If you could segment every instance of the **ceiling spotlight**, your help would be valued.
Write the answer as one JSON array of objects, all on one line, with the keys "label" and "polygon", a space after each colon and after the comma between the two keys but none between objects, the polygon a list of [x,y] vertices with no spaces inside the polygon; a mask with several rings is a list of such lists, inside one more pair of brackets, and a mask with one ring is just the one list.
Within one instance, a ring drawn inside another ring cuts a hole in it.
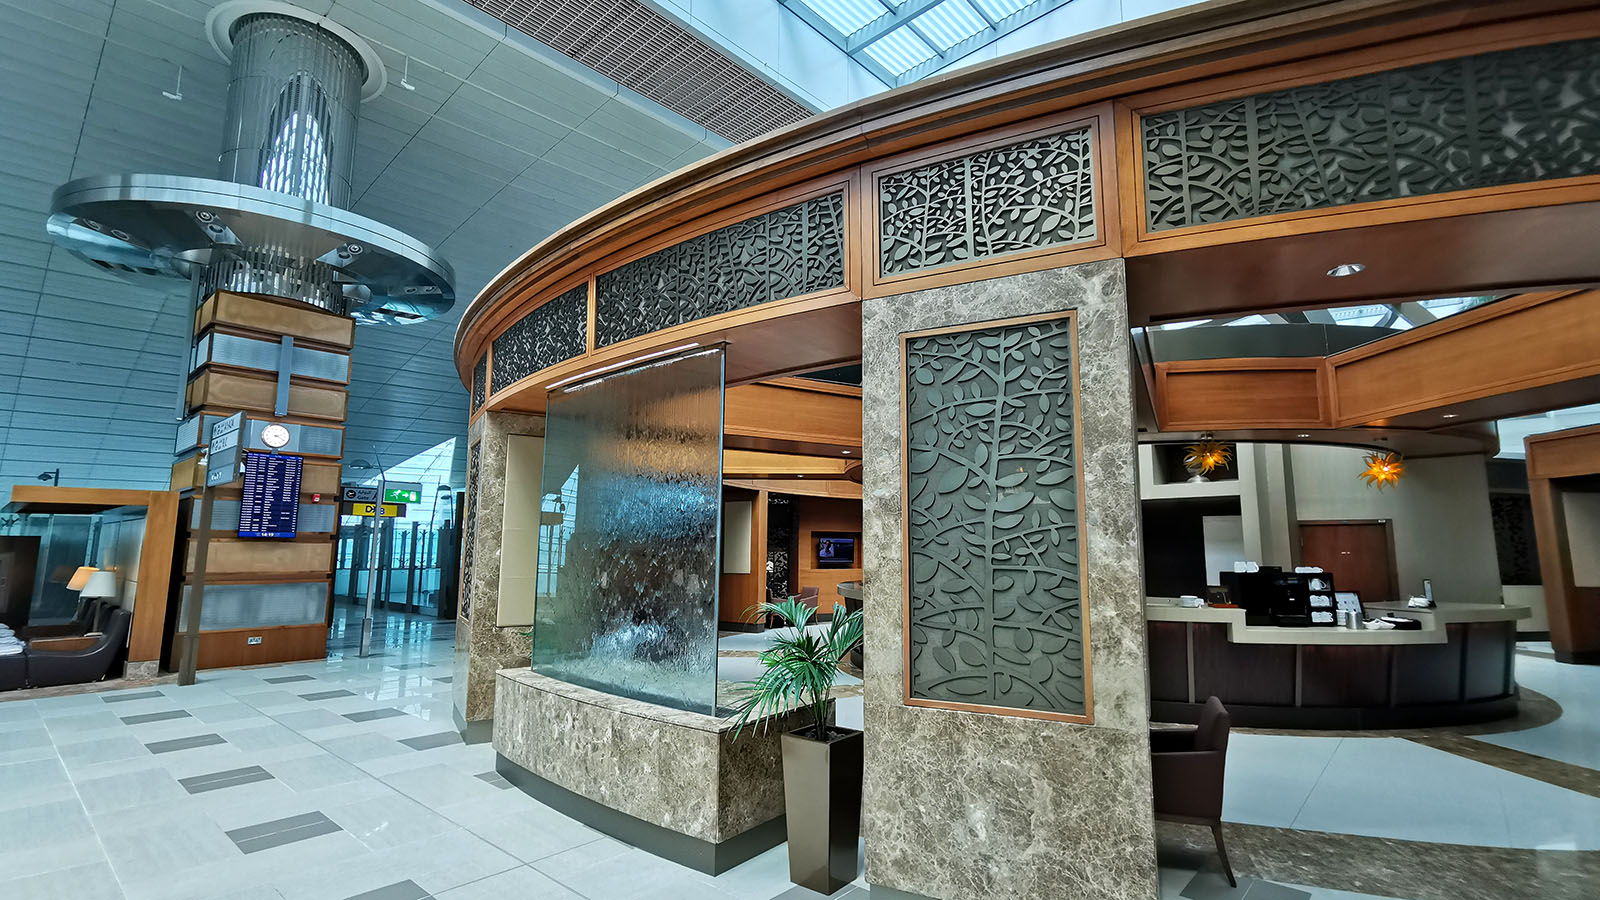
[{"label": "ceiling spotlight", "polygon": [[1300,433],[1296,436],[1299,438],[1309,438],[1312,436],[1308,433]]},{"label": "ceiling spotlight", "polygon": [[798,479],[799,478],[803,478],[805,477],[804,474],[797,474]]},{"label": "ceiling spotlight", "polygon": [[1442,418],[1446,419],[1450,419],[1457,418],[1460,414],[1450,413],[1445,413],[1447,414],[1442,414]]},{"label": "ceiling spotlight", "polygon": [[847,449],[841,451],[841,453],[845,455],[850,455],[851,451]]},{"label": "ceiling spotlight", "polygon": [[1359,274],[1365,270],[1365,264],[1358,263],[1345,263],[1339,264],[1328,270],[1326,273],[1329,277],[1341,278]]}]

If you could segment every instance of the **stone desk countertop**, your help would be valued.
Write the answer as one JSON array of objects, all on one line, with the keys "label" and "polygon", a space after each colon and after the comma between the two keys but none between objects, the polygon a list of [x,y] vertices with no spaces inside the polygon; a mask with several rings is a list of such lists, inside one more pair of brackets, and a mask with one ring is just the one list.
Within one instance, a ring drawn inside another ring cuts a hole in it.
[{"label": "stone desk countertop", "polygon": [[1226,623],[1230,642],[1242,644],[1367,645],[1443,644],[1448,641],[1447,624],[1478,622],[1514,621],[1531,616],[1529,608],[1473,603],[1442,603],[1432,609],[1411,609],[1400,603],[1372,603],[1364,607],[1371,613],[1404,615],[1418,619],[1422,626],[1420,630],[1372,630],[1322,626],[1312,627],[1291,627],[1247,625],[1242,608],[1180,607],[1176,598],[1146,598],[1146,621]]}]

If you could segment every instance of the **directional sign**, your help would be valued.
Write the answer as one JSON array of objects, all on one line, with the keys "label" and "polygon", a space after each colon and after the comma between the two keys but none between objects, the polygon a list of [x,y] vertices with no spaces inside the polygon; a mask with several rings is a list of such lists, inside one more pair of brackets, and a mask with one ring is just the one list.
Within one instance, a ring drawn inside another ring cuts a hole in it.
[{"label": "directional sign", "polygon": [[343,486],[341,499],[346,502],[373,503],[379,501],[379,492],[377,487],[349,486]]},{"label": "directional sign", "polygon": [[239,477],[239,465],[241,460],[243,412],[239,412],[213,423],[208,440],[206,486],[213,487],[231,483]]},{"label": "directional sign", "polygon": [[[378,514],[378,504],[370,503],[354,503],[347,506],[349,510],[346,514],[370,517]],[[381,518],[396,518],[404,515],[406,507],[402,504],[385,504],[381,506]]]},{"label": "directional sign", "polygon": [[387,503],[421,503],[421,491],[420,486],[416,487],[389,485],[385,487],[383,500]]}]

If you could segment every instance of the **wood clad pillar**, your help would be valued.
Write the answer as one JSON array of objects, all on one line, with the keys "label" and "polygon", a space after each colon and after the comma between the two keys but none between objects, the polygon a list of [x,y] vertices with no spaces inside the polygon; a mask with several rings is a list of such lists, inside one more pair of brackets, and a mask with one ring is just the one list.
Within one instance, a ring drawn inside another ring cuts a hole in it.
[{"label": "wood clad pillar", "polygon": [[1592,555],[1593,547],[1573,547],[1564,485],[1573,485],[1572,479],[1591,480],[1600,473],[1600,426],[1590,426],[1528,437],[1525,441],[1529,488],[1544,595],[1553,650],[1558,661],[1573,663],[1600,664],[1600,586],[1578,584],[1573,557],[1574,549]]},{"label": "wood clad pillar", "polygon": [[[304,458],[298,533],[293,539],[240,538],[237,532],[240,486],[218,488],[205,577],[206,586],[198,667],[212,668],[320,658],[325,654],[338,525],[338,502],[354,321],[304,304],[269,297],[217,292],[200,305],[194,320],[194,357],[185,396],[187,418],[181,427],[171,486],[187,499],[182,517],[184,583],[193,577],[197,546],[194,536],[206,468],[199,463],[213,421],[239,411],[245,412],[244,450],[268,451],[258,438],[262,427],[273,421],[290,428],[292,442],[280,452]],[[293,340],[286,414],[275,415],[280,353],[285,335]],[[175,666],[182,642],[170,641],[169,666]],[[174,631],[183,619],[169,616]]]}]

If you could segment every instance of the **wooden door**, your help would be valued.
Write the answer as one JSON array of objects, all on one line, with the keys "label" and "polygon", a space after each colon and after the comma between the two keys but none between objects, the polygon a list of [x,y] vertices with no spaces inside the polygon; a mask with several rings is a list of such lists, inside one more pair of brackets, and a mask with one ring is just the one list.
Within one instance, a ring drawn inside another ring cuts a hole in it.
[{"label": "wooden door", "polygon": [[1318,566],[1333,574],[1335,590],[1358,592],[1363,603],[1398,601],[1392,536],[1388,522],[1300,522],[1301,565]]}]

